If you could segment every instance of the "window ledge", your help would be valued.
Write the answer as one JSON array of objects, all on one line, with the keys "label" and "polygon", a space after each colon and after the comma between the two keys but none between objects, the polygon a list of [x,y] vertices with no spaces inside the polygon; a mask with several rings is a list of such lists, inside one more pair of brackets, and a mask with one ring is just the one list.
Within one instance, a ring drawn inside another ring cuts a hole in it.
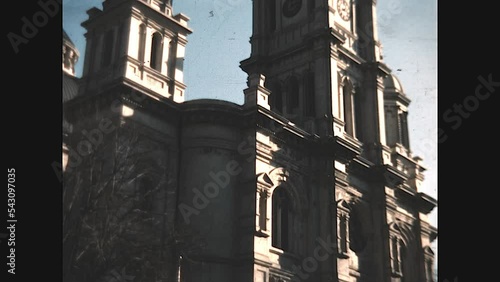
[{"label": "window ledge", "polygon": [[301,259],[297,255],[283,250],[278,248],[272,247],[269,249],[270,253],[271,253],[286,257],[294,260],[298,260]]},{"label": "window ledge", "polygon": [[338,257],[342,259],[348,259],[349,257],[348,253],[346,252],[340,252],[339,254],[338,252]]},{"label": "window ledge", "polygon": [[261,230],[256,230],[255,232],[255,236],[259,237],[263,237],[266,238],[270,236],[270,235],[269,231],[263,230],[259,229]]},{"label": "window ledge", "polygon": [[392,272],[391,275],[392,277],[401,278],[402,277],[402,273],[400,272]]}]

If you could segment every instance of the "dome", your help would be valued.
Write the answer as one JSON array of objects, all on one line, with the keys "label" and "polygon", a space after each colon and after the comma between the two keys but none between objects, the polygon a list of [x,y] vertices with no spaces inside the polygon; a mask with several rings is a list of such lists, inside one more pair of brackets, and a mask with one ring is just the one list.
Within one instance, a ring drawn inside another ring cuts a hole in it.
[{"label": "dome", "polygon": [[[79,79],[75,75],[75,65],[78,59],[79,55],[78,51],[72,41],[63,29],[63,38],[62,55],[63,63],[62,67],[63,71],[62,84],[62,95],[63,105],[67,102],[75,98],[78,94],[78,83]],[[72,132],[72,125],[67,119],[64,112],[64,105],[63,107],[63,135],[66,136]]]},{"label": "dome", "polygon": [[74,77],[71,76],[65,73],[63,73],[63,79],[62,77],[63,82],[62,89],[63,103],[65,103],[75,98],[78,94],[78,78]]},{"label": "dome", "polygon": [[62,87],[63,97],[63,104],[75,98],[78,94],[78,83],[79,79],[75,77],[74,72],[74,66],[78,58],[79,54],[74,44],[65,31],[63,29],[63,83]]},{"label": "dome", "polygon": [[63,102],[63,132],[64,134],[68,134],[72,132],[72,127],[71,123],[67,120],[65,113],[65,106],[64,104],[70,101],[78,96],[78,84],[79,79],[70,75],[65,72],[63,72],[62,96]]},{"label": "dome", "polygon": [[79,57],[79,53],[75,45],[64,30],[63,31],[63,50],[62,48],[63,54],[62,53],[63,57],[62,56],[63,63],[62,67],[65,72],[69,74],[74,76],[75,74],[75,66],[77,62]]},{"label": "dome", "polygon": [[63,29],[63,44],[71,47],[76,50],[76,48],[74,44],[66,32]]},{"label": "dome", "polygon": [[389,74],[384,80],[384,86],[386,91],[392,91],[404,94],[404,91],[401,83],[399,79],[393,74]]}]

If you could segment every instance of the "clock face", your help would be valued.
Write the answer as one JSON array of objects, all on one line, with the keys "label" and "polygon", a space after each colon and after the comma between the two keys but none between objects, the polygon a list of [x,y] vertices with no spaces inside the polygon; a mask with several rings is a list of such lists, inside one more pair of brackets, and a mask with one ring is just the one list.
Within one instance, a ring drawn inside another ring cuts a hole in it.
[{"label": "clock face", "polygon": [[338,12],[340,16],[343,20],[348,21],[350,18],[350,5],[348,1],[346,0],[338,0],[337,7]]},{"label": "clock face", "polygon": [[285,0],[284,4],[283,5],[283,15],[286,17],[292,17],[296,15],[300,10],[302,5],[302,0]]}]

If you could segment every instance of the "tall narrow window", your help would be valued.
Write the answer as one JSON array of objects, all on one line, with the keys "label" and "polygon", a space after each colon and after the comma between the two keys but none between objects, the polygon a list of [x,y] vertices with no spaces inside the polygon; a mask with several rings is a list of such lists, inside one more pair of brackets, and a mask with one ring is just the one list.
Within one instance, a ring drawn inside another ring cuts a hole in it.
[{"label": "tall narrow window", "polygon": [[363,134],[363,113],[362,108],[363,110],[362,103],[363,93],[357,89],[356,88],[353,92],[354,108],[354,124],[356,137],[359,141],[363,142],[364,141]]},{"label": "tall narrow window", "polygon": [[276,30],[276,1],[274,0],[268,0],[269,6],[269,29],[271,32]]},{"label": "tall narrow window", "polygon": [[111,64],[113,52],[114,35],[114,31],[113,30],[109,30],[105,35],[103,43],[103,51],[101,54],[101,66],[104,67],[108,66]]},{"label": "tall narrow window", "polygon": [[343,102],[342,95],[343,97],[343,87],[339,87],[338,91],[337,92],[337,111],[335,113],[337,118],[341,119],[342,118]]},{"label": "tall narrow window", "polygon": [[125,37],[125,28],[123,23],[120,23],[118,30],[117,37],[116,51],[114,52],[115,54],[115,58],[117,59],[121,57],[124,53],[124,43],[123,43],[125,40],[124,35]]},{"label": "tall narrow window", "polygon": [[399,240],[399,256],[400,254],[399,260],[400,268],[401,282],[404,282],[411,281],[410,277],[409,276],[409,271],[407,270],[409,266],[406,261],[407,251],[405,246],[402,241],[403,240]]},{"label": "tall narrow window", "polygon": [[295,114],[298,113],[299,109],[299,83],[296,77],[290,77],[287,82],[287,113],[291,114]]},{"label": "tall narrow window", "polygon": [[290,229],[292,220],[292,216],[291,203],[288,195],[283,187],[278,187],[274,192],[272,198],[272,216],[273,214],[272,221],[273,225],[272,232],[272,245],[285,251],[288,251],[290,246]]},{"label": "tall narrow window", "polygon": [[[88,41],[89,47],[88,45],[87,51],[90,47],[90,51],[89,49],[90,54],[88,60],[89,64],[88,65],[88,70],[85,62],[84,67],[84,74],[86,74],[90,71],[94,71],[100,68],[101,63],[100,59],[98,55],[99,51],[99,47],[101,44],[102,38],[103,37],[94,35],[95,36],[91,36],[89,43]],[[85,61],[87,61],[87,57],[85,57]]]},{"label": "tall narrow window", "polygon": [[350,214],[349,221],[349,248],[353,251],[357,253],[363,251],[366,245],[366,241],[364,237],[363,227],[359,213],[357,209],[352,209]]},{"label": "tall narrow window", "polygon": [[353,88],[351,84],[347,82],[346,82],[343,87],[344,109],[344,116],[345,130],[347,134],[353,137],[355,137],[355,129],[354,110],[353,92]]},{"label": "tall narrow window", "polygon": [[426,274],[427,282],[434,282],[433,267],[433,265],[432,260],[426,260],[425,265],[426,263]]},{"label": "tall narrow window", "polygon": [[260,230],[264,230],[263,231],[267,230],[267,194],[266,192],[262,192],[260,193],[259,204],[259,224]]},{"label": "tall narrow window", "polygon": [[391,253],[392,269],[394,274],[400,274],[401,270],[400,263],[400,246],[398,238],[395,236],[394,235],[391,239]]},{"label": "tall narrow window", "polygon": [[138,59],[140,62],[144,62],[145,51],[146,37],[146,26],[143,24],[141,24],[139,28],[139,38],[138,55]]},{"label": "tall narrow window", "polygon": [[315,117],[315,92],[314,73],[310,72],[306,74],[305,79],[304,90],[305,112],[304,110],[305,116]]},{"label": "tall narrow window", "polygon": [[150,64],[151,68],[152,68],[158,71],[161,71],[161,67],[162,53],[163,50],[162,45],[162,36],[158,33],[154,33],[152,39],[151,51]]},{"label": "tall narrow window", "polygon": [[340,252],[342,254],[347,254],[348,250],[348,240],[347,242],[348,234],[348,219],[346,214],[341,214],[340,217],[339,222],[339,226]]},{"label": "tall narrow window", "polygon": [[408,127],[407,116],[407,112],[403,112],[399,114],[400,130],[400,141],[403,146],[408,149],[409,149],[409,140]]},{"label": "tall narrow window", "polygon": [[270,104],[271,110],[281,113],[282,113],[283,109],[283,100],[281,86],[279,82],[274,82],[276,83],[271,84],[270,88],[271,92],[270,97]]},{"label": "tall narrow window", "polygon": [[64,45],[63,48],[63,60],[64,68],[66,69],[70,69],[71,67],[71,62],[72,52],[69,48],[67,49]]}]

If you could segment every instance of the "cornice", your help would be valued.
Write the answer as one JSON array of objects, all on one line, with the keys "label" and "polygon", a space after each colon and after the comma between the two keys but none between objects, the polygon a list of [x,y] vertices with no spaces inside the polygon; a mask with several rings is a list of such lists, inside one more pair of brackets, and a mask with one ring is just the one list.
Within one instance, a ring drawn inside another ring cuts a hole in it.
[{"label": "cornice", "polygon": [[353,159],[361,154],[362,150],[361,148],[362,144],[358,141],[345,135],[344,137],[337,136],[333,137],[333,141],[335,154],[335,159],[344,162],[349,162],[353,160]]},{"label": "cornice", "polygon": [[416,199],[419,209],[422,213],[427,214],[431,212],[436,206],[437,208],[437,200],[430,196],[422,192],[420,192],[416,194]]},{"label": "cornice", "polygon": [[[129,105],[133,108],[144,108],[149,112],[161,117],[167,118],[173,121],[177,120],[180,115],[180,109],[179,105],[171,100],[152,92],[148,92],[143,89],[133,86],[127,83],[127,79],[119,78],[109,84],[98,92],[94,91],[83,93],[64,105],[68,113],[78,112],[83,114],[92,112],[99,109],[110,110],[115,102],[119,102],[125,105]],[[139,100],[133,97],[141,97]]]},{"label": "cornice", "polygon": [[377,180],[383,182],[387,186],[394,189],[402,185],[408,180],[408,176],[389,165],[373,165],[369,167],[370,169],[370,175],[373,180]]},{"label": "cornice", "polygon": [[348,174],[343,172],[336,169],[335,170],[335,174],[334,172],[335,178],[335,182],[341,186],[344,187],[348,187],[349,185],[347,178],[348,178]]},{"label": "cornice", "polygon": [[376,70],[378,75],[382,77],[384,77],[390,74],[392,71],[386,64],[380,61],[365,61],[362,65],[363,68],[367,70],[374,71]]},{"label": "cornice", "polygon": [[183,124],[185,125],[201,123],[206,123],[231,126],[234,126],[244,130],[246,128],[253,127],[255,124],[255,117],[253,113],[242,109],[242,107],[236,104],[219,100],[204,99],[200,100],[195,100],[189,101],[179,104],[182,111],[182,116]]},{"label": "cornice", "polygon": [[384,90],[384,99],[387,100],[392,100],[398,102],[408,107],[411,102],[411,99],[407,96],[403,94],[393,90]]},{"label": "cornice", "polygon": [[[181,24],[175,17],[179,17],[185,19],[189,19],[188,17],[182,14],[178,14],[173,17],[165,14],[158,10],[154,9],[145,3],[141,1],[134,1],[132,7],[138,9],[142,9],[146,8],[148,12],[153,12],[153,14],[161,16],[161,19],[165,19],[172,23],[182,30],[188,34],[190,34],[194,31],[192,29],[186,26]],[[137,14],[137,11],[133,12]],[[141,15],[140,13],[137,15]]]},{"label": "cornice", "polygon": [[[259,105],[257,107],[257,111],[259,116],[258,123],[265,128],[267,128],[276,135],[276,130],[280,132],[287,132],[301,139],[306,139],[312,136],[311,134],[295,125],[291,121],[286,118],[282,116]],[[272,121],[274,125],[272,129],[267,126],[265,121],[269,122]]]},{"label": "cornice", "polygon": [[[156,10],[149,6],[145,3],[141,1],[124,1],[108,9],[102,10],[96,7],[93,7],[87,11],[89,18],[83,22],[82,22],[81,26],[87,29],[91,27],[95,22],[101,20],[101,18],[111,13],[117,13],[121,12],[125,15],[129,13],[137,18],[141,18],[144,12],[148,13],[151,20],[151,16],[155,17],[156,21],[152,19],[150,24],[154,23],[160,28],[164,27],[157,23],[159,21],[163,21],[170,24],[173,24],[177,30],[183,32],[187,34],[192,34],[193,30],[186,26],[182,24],[175,18],[171,16],[164,14],[160,11]],[[175,15],[184,18],[188,18],[183,15]]]},{"label": "cornice", "polygon": [[366,60],[355,54],[343,46],[341,44],[338,48],[340,54],[344,56],[351,61],[358,65],[361,65],[366,63]]}]

